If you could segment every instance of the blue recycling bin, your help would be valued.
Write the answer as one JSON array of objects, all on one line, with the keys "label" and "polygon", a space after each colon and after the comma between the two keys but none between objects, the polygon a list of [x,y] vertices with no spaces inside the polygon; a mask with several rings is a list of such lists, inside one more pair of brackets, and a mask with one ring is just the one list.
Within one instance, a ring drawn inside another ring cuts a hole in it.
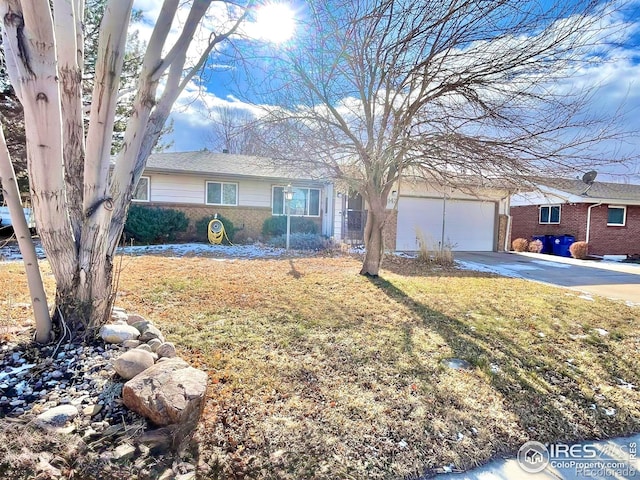
[{"label": "blue recycling bin", "polygon": [[541,252],[539,253],[548,254],[552,254],[553,252],[553,236],[549,235],[534,235],[532,236],[533,240],[539,240],[541,241],[543,246]]},{"label": "blue recycling bin", "polygon": [[566,257],[571,257],[570,248],[571,244],[575,242],[575,237],[571,235],[561,235],[553,237],[553,254],[556,255]]}]

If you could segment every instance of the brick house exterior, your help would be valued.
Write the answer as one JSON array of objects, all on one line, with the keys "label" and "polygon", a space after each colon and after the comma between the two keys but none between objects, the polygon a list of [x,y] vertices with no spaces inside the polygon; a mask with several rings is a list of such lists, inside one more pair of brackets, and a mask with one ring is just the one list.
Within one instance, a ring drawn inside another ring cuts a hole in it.
[{"label": "brick house exterior", "polygon": [[[576,241],[587,241],[589,245],[589,254],[598,256],[607,255],[640,255],[640,185],[620,184],[601,182],[595,182],[590,186],[580,180],[560,179],[540,179],[537,191],[521,192],[513,197],[510,211],[511,217],[511,239],[524,238],[530,240],[537,235],[573,235]],[[551,218],[551,208],[553,208],[553,216],[558,218]]]},{"label": "brick house exterior", "polygon": [[275,165],[268,159],[249,156],[205,151],[164,153],[152,154],[149,158],[133,200],[136,205],[181,210],[189,220],[188,230],[177,234],[177,239],[183,241],[208,241],[197,236],[196,223],[204,218],[218,214],[232,221],[236,230],[234,241],[240,243],[262,239],[262,227],[265,220],[273,216],[284,214],[282,200],[276,200],[278,195],[282,196],[282,189],[289,184],[304,197],[299,204],[304,212],[292,211],[291,216],[302,216],[316,223],[319,233],[330,237],[333,220],[333,187],[331,183],[311,178],[308,172],[301,173]]}]

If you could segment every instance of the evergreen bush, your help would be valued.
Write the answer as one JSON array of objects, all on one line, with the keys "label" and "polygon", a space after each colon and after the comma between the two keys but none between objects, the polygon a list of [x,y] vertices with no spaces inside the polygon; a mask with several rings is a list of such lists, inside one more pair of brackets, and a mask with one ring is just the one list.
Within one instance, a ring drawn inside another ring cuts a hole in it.
[{"label": "evergreen bush", "polygon": [[148,244],[153,243],[161,243],[175,240],[177,233],[186,231],[189,222],[184,212],[176,210],[136,205],[132,205],[129,210],[124,229],[125,238],[130,238],[142,243]]}]

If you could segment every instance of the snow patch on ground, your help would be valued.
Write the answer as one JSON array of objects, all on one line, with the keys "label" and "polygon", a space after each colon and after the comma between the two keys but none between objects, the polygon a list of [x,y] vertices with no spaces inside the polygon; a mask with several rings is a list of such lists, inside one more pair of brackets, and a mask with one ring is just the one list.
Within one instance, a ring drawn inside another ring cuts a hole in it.
[{"label": "snow patch on ground", "polygon": [[534,263],[545,266],[545,267],[562,268],[571,268],[570,264],[559,263],[551,261],[535,260],[531,262]]},{"label": "snow patch on ground", "polygon": [[512,265],[504,266],[489,266],[467,261],[456,260],[457,267],[464,270],[469,270],[487,273],[492,273],[512,278],[524,278],[515,271],[517,270],[531,270],[531,268],[521,268],[523,265]]},{"label": "snow patch on ground", "polygon": [[293,251],[288,252],[282,248],[277,248],[259,244],[249,245],[218,245],[199,243],[187,243],[183,244],[158,245],[140,246],[132,246],[119,248],[117,252],[127,255],[136,255],[159,254],[174,256],[179,257],[194,255],[210,256],[223,256],[229,258],[254,258],[277,257],[285,255],[287,253],[291,254]]},{"label": "snow patch on ground", "polygon": [[[268,258],[305,254],[304,252],[292,250],[288,252],[282,248],[276,248],[261,244],[247,245],[216,245],[201,243],[187,243],[183,244],[154,245],[142,246],[130,246],[118,248],[116,253],[132,256],[137,256],[151,254],[179,257],[188,256],[204,256],[234,258]],[[22,257],[16,243],[0,246],[0,261],[21,261]],[[40,259],[46,258],[44,251],[38,241],[36,245],[36,253]]]}]

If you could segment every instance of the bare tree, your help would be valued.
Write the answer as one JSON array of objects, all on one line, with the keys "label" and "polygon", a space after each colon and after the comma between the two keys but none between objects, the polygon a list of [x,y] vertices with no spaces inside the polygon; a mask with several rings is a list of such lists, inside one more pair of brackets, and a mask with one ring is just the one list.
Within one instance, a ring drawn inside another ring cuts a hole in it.
[{"label": "bare tree", "polygon": [[[133,0],[108,0],[101,23],[89,122],[85,136],[82,88],[83,68],[83,0],[1,0],[0,17],[3,21],[3,46],[9,77],[24,110],[30,189],[37,227],[56,281],[56,311],[59,318],[64,318],[73,333],[92,332],[108,319],[113,300],[113,259],[133,193],[149,155],[158,139],[173,104],[182,90],[205,63],[215,46],[227,39],[244,19],[245,10],[235,4],[216,2],[218,8],[226,8],[227,20],[210,32],[195,61],[189,64],[187,52],[211,4],[212,0],[194,0],[188,7],[188,13],[173,44],[169,35],[181,2],[177,0],[165,0],[145,52],[133,105],[120,150],[111,166],[111,147],[127,33]],[[7,162],[8,155],[0,155],[0,162]]]},{"label": "bare tree", "polygon": [[388,217],[387,200],[401,176],[427,177],[454,185],[460,175],[515,181],[546,171],[575,171],[624,158],[607,157],[592,149],[597,142],[624,136],[615,119],[601,116],[589,105],[595,92],[573,77],[593,63],[606,60],[605,42],[620,38],[625,24],[616,17],[615,5],[595,1],[549,2],[474,0],[367,0],[359,2],[314,2],[307,15],[310,24],[301,29],[306,33],[275,61],[269,61],[263,84],[271,100],[281,107],[270,110],[264,120],[270,123],[271,155],[287,162],[307,162],[307,167],[339,180],[361,194],[369,206],[365,234],[366,253],[361,273],[375,276],[379,272],[383,249],[383,230]]},{"label": "bare tree", "polygon": [[225,151],[229,153],[251,155],[258,155],[262,152],[261,143],[261,136],[259,132],[260,126],[256,118],[252,113],[245,109],[234,108],[228,105],[215,107],[210,114],[211,121],[210,144],[212,151]]}]

